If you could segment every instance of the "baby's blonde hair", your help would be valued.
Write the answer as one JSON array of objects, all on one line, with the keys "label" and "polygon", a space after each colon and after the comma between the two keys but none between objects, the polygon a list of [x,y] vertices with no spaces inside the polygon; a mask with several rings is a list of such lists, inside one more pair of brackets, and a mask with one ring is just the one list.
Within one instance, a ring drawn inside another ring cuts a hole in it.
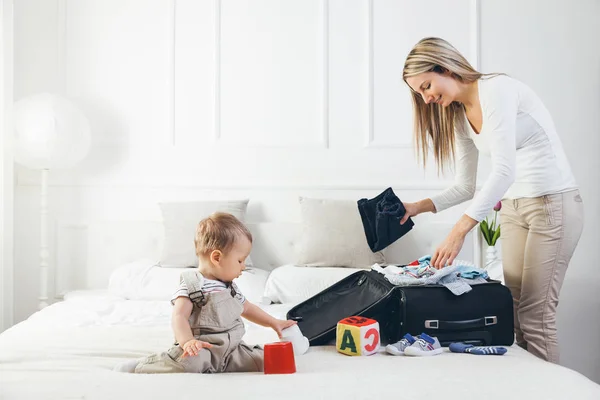
[{"label": "baby's blonde hair", "polygon": [[226,254],[232,249],[236,241],[240,235],[245,236],[252,244],[252,235],[246,226],[237,218],[231,214],[222,212],[215,212],[206,218],[200,221],[197,227],[194,242],[195,243],[196,255],[200,258],[206,258],[213,250],[218,250]]}]

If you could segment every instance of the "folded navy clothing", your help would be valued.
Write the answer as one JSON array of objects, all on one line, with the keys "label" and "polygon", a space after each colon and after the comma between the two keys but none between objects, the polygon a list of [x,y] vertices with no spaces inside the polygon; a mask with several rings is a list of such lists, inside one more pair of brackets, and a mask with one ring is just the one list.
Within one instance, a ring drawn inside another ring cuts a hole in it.
[{"label": "folded navy clothing", "polygon": [[368,244],[372,251],[375,252],[382,250],[403,236],[411,230],[414,224],[410,216],[402,226],[400,222],[406,211],[402,203],[390,187],[374,198],[370,199],[363,198],[357,202]]}]

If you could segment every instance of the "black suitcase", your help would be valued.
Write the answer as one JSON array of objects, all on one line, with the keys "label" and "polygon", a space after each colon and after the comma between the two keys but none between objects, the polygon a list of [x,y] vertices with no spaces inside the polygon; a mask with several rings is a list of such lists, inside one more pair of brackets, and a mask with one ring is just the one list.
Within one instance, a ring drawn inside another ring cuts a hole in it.
[{"label": "black suitcase", "polygon": [[289,310],[287,318],[296,321],[304,336],[308,338],[311,345],[321,345],[334,344],[337,323],[344,318],[355,315],[374,319],[379,322],[381,344],[396,343],[406,332],[415,335],[424,332],[432,336],[436,336],[443,347],[453,342],[462,342],[477,345],[512,345],[514,340],[513,310],[512,297],[509,289],[497,281],[490,280],[486,283],[472,285],[472,291],[457,296],[441,285],[396,286],[387,281],[382,274],[372,270],[364,270],[352,274]]}]

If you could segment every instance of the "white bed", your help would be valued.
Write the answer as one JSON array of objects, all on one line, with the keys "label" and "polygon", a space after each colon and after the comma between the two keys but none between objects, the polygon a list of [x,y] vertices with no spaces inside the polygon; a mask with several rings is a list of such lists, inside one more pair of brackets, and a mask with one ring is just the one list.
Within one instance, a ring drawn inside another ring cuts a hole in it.
[{"label": "white bed", "polygon": [[[84,291],[68,295],[65,301],[52,305],[0,335],[0,399],[156,399],[177,398],[327,399],[349,398],[360,399],[429,399],[433,398],[458,399],[480,398],[491,399],[600,399],[600,386],[572,370],[540,361],[514,345],[504,356],[478,356],[445,352],[437,356],[422,358],[396,357],[381,353],[366,357],[349,357],[337,353],[333,347],[311,347],[307,353],[296,358],[297,373],[288,375],[267,375],[256,373],[201,375],[196,374],[140,375],[119,373],[110,370],[117,362],[163,350],[172,342],[172,334],[169,326],[170,306],[168,301],[142,301],[124,300],[100,291]],[[250,343],[267,343],[276,340],[276,335],[270,330],[249,323],[245,340]],[[262,307],[274,316],[282,317],[292,304],[275,304]]]},{"label": "white bed", "polygon": [[[333,347],[311,347],[307,353],[296,358],[297,373],[289,375],[266,375],[259,373],[200,375],[196,374],[140,375],[112,372],[115,363],[167,349],[172,342],[169,296],[177,282],[176,270],[149,269],[154,263],[151,258],[159,255],[163,232],[159,222],[138,221],[94,222],[75,221],[57,226],[56,271],[50,293],[64,298],[0,334],[0,399],[194,399],[201,398],[302,399],[391,399],[430,399],[434,398],[457,399],[481,398],[490,399],[600,399],[600,386],[578,372],[542,361],[515,346],[502,356],[478,356],[446,352],[437,356],[422,358],[394,357],[383,353],[365,357],[350,357],[337,353]],[[261,303],[262,294],[281,304],[260,304],[266,311],[280,318],[297,302],[349,271],[342,268],[328,270],[320,267],[316,280],[303,270],[306,280],[284,273],[297,246],[300,230],[297,223],[262,223],[249,225],[255,237],[255,246],[251,255],[255,265],[263,268],[271,284],[279,276],[277,283],[263,288],[251,281],[241,289],[254,303]],[[388,254],[392,262],[409,261],[429,251],[449,231],[450,225],[422,225],[390,248]],[[249,323],[245,340],[249,343],[263,344],[277,340],[275,332]],[[477,261],[477,240],[469,238],[460,257]],[[146,255],[149,260],[138,263],[128,263]]]}]

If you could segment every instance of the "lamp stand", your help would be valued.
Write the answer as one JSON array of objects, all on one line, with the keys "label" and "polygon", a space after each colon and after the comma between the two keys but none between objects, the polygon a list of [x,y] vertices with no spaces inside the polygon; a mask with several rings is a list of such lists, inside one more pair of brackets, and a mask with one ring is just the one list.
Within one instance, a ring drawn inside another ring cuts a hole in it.
[{"label": "lamp stand", "polygon": [[47,195],[48,187],[48,169],[41,169],[41,186],[40,209],[40,289],[40,293],[38,309],[40,310],[48,306],[47,302],[48,298],[47,292],[48,286],[48,261],[49,257],[48,242],[48,225],[47,227],[48,211]]}]

